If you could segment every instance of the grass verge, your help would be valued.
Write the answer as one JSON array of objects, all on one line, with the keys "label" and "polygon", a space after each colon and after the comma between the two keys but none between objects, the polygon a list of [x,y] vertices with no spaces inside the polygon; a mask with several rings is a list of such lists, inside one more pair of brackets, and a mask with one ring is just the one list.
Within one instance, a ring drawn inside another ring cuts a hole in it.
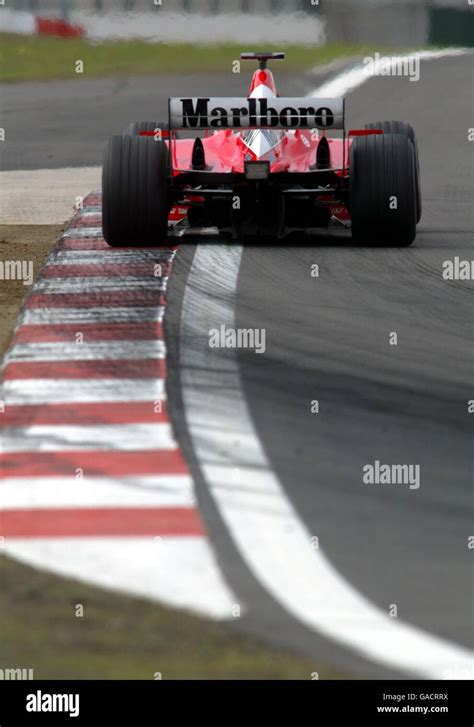
[{"label": "grass verge", "polygon": [[60,235],[65,226],[62,225],[0,225],[0,308],[2,312],[0,319],[0,356],[4,353],[9,344],[13,328],[21,303],[29,288],[20,280],[13,280],[5,279],[8,275],[6,263],[11,261],[27,265],[26,270],[32,269],[34,277],[37,275],[53,243]]},{"label": "grass verge", "polygon": [[[235,44],[200,46],[189,44],[176,44],[170,45],[140,41],[113,41],[94,44],[78,39],[64,39],[42,36],[24,36],[0,33],[0,81],[10,82],[31,80],[74,79],[120,75],[163,74],[217,72],[228,73],[232,71],[232,62],[240,57],[242,46]],[[300,71],[344,57],[362,56],[377,50],[375,46],[348,44],[329,44],[321,47],[294,45],[269,47],[268,50],[284,50],[287,54],[287,60],[276,68],[280,71]],[[84,74],[76,74],[76,63],[79,59],[84,62]]]},{"label": "grass verge", "polygon": [[[2,630],[0,669],[32,668],[36,679],[153,679],[156,672],[169,679],[311,679],[312,672],[318,672],[321,679],[343,677],[313,661],[263,644],[257,639],[238,634],[227,626],[139,599],[98,589],[78,582],[35,570],[1,555],[0,560],[0,619]],[[63,225],[2,225],[0,229],[0,260],[32,261],[36,277],[53,243],[63,231]],[[19,308],[27,290],[21,281],[0,281],[0,354],[6,350]],[[80,603],[84,609],[83,618],[76,617],[76,607]]]},{"label": "grass verge", "polygon": [[[0,602],[0,617],[3,630],[0,668],[32,668],[36,679],[155,679],[158,671],[164,679],[310,679],[315,671],[321,679],[342,677],[315,662],[265,645],[253,638],[237,634],[224,625],[160,606],[143,600],[104,591],[73,581],[36,571],[2,556],[0,560],[2,598]],[[83,605],[83,617],[76,617],[76,605]]]}]

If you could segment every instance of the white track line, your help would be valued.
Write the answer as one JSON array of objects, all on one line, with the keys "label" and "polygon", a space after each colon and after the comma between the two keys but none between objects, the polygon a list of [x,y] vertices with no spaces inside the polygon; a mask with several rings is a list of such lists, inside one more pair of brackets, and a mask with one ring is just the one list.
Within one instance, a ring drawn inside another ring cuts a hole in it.
[{"label": "white track line", "polygon": [[63,233],[62,239],[91,238],[102,238],[102,227],[70,227]]},{"label": "white track line", "polygon": [[0,391],[0,399],[4,400],[7,405],[34,405],[58,403],[73,403],[151,401],[161,401],[166,398],[165,387],[165,381],[149,377],[149,379],[18,379],[4,381]]},{"label": "white track line", "polygon": [[312,534],[306,529],[269,464],[258,437],[242,389],[236,356],[232,349],[209,349],[208,331],[223,324],[228,328],[235,328],[234,309],[242,246],[231,247],[203,245],[197,247],[184,295],[181,328],[180,362],[185,412],[193,447],[210,490],[236,544],[249,568],[273,597],[306,626],[353,649],[374,662],[429,678],[449,678],[453,673],[458,677],[473,678],[473,658],[471,651],[388,616],[360,593],[334,568],[323,552],[312,547]]},{"label": "white track line", "polygon": [[236,600],[224,583],[207,538],[202,536],[130,537],[35,538],[15,539],[10,551],[8,539],[5,550],[16,559],[42,570],[46,570],[104,588],[144,597],[163,602],[172,607],[200,613],[207,618],[231,619]]},{"label": "white track line", "polygon": [[1,505],[3,509],[62,508],[135,507],[196,507],[192,477],[185,475],[155,475],[144,477],[135,476],[127,478],[85,477],[81,479],[74,477],[65,477],[5,478],[0,486]]},{"label": "white track line", "polygon": [[87,360],[147,360],[164,359],[166,352],[164,341],[158,339],[148,340],[87,342],[87,332],[83,344],[63,342],[24,344],[17,344],[11,347],[4,358],[5,363],[14,362],[42,362],[49,361],[53,362]]},{"label": "white track line", "polygon": [[151,275],[147,277],[129,276],[117,276],[85,277],[46,277],[42,278],[35,283],[33,287],[34,292],[42,292],[47,294],[64,293],[114,291],[151,289],[163,291],[166,289],[167,277],[158,277]]},{"label": "white track line", "polygon": [[157,263],[161,263],[172,262],[175,255],[175,251],[145,250],[129,251],[117,248],[106,251],[62,250],[53,250],[50,255],[47,262],[48,265],[92,264],[97,265],[105,264],[106,265],[122,263],[144,263],[149,262],[151,267]]},{"label": "white track line", "polygon": [[77,216],[78,218],[95,216],[102,217],[102,207],[99,205],[92,205],[82,209],[82,210],[78,212]]},{"label": "white track line", "polygon": [[65,307],[43,308],[26,308],[17,320],[17,326],[24,325],[35,325],[52,326],[58,324],[76,324],[99,323],[103,324],[110,323],[129,323],[162,322],[164,314],[164,306],[148,306],[146,307],[102,307],[80,308]]},{"label": "white track line", "polygon": [[[348,69],[331,80],[315,89],[308,95],[312,97],[340,97],[350,92],[372,78],[372,77],[367,71],[367,67],[363,63],[359,63],[353,67]],[[397,69],[399,60],[406,58],[415,58],[421,60],[434,60],[447,57],[463,55],[472,51],[470,49],[454,48],[436,51],[418,51],[399,56],[386,54],[388,55],[383,57],[391,60],[386,62],[395,70]]]},{"label": "white track line", "polygon": [[135,424],[65,425],[31,425],[27,427],[11,427],[1,430],[0,445],[0,452],[30,452],[94,450],[106,450],[129,451],[173,449],[177,446],[172,433],[171,425],[167,423],[133,423]]}]

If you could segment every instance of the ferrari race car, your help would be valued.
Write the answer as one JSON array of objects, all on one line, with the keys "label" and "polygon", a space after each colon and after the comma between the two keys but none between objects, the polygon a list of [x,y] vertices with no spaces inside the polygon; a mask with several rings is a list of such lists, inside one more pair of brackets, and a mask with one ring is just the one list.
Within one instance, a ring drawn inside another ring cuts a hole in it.
[{"label": "ferrari race car", "polygon": [[124,133],[110,138],[105,151],[103,169],[103,235],[110,246],[163,245],[173,224],[193,229],[210,227],[238,239],[267,236],[280,239],[291,232],[336,226],[350,227],[354,241],[361,244],[406,246],[413,242],[421,215],[420,178],[417,145],[413,127],[402,121],[386,121],[367,124],[364,129],[344,130],[344,98],[283,98],[278,96],[273,74],[267,67],[268,60],[284,59],[284,53],[254,52],[241,54],[241,60],[258,60],[259,68],[254,73],[247,98],[170,97],[168,122],[133,122]]}]

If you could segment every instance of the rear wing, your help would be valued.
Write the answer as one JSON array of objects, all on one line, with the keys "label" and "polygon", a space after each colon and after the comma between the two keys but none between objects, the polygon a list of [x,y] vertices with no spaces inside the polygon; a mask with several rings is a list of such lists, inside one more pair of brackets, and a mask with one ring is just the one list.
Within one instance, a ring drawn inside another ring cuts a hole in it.
[{"label": "rear wing", "polygon": [[335,130],[344,130],[344,98],[313,98],[309,97],[297,98],[241,98],[223,97],[219,98],[191,97],[175,97],[169,99],[169,130],[187,130],[258,129],[317,129],[326,131]]}]

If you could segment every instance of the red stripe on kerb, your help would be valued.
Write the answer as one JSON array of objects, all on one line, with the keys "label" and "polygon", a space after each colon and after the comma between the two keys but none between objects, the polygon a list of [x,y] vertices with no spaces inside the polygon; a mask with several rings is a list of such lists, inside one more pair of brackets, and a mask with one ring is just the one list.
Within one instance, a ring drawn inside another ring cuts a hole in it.
[{"label": "red stripe on kerb", "polygon": [[[84,477],[106,476],[151,475],[164,475],[168,474],[185,475],[190,474],[180,450],[114,451],[29,452],[24,452],[0,454],[0,467],[3,477],[44,477],[67,476],[74,477],[78,468],[82,469]],[[79,479],[76,486],[80,486]]]},{"label": "red stripe on kerb", "polygon": [[201,536],[207,534],[196,508],[181,508],[109,508],[61,509],[5,510],[0,515],[0,534],[6,537],[17,538],[107,536]]},{"label": "red stripe on kerb", "polygon": [[126,341],[133,340],[163,340],[163,327],[161,322],[151,322],[147,323],[128,323],[90,324],[81,323],[73,324],[39,325],[24,325],[19,327],[15,333],[14,342],[19,343],[52,342],[75,342],[77,333],[82,333],[84,342],[114,340]]},{"label": "red stripe on kerb", "polygon": [[67,293],[33,294],[26,299],[25,306],[29,308],[78,307],[140,307],[165,305],[165,297],[161,291],[140,289],[135,291],[123,290],[82,293]]},{"label": "red stripe on kerb", "polygon": [[102,201],[102,196],[100,193],[98,194],[91,193],[85,197],[83,201],[83,208],[85,209],[88,207],[101,205]]},{"label": "red stripe on kerb", "polygon": [[169,422],[166,402],[147,401],[149,402],[119,402],[59,404],[37,405],[7,405],[4,412],[0,417],[0,430],[4,427],[28,426],[46,424],[81,425],[151,423],[165,423]]},{"label": "red stripe on kerb", "polygon": [[102,223],[102,219],[101,215],[89,215],[87,216],[77,215],[73,217],[68,226],[68,229],[76,229],[90,227],[100,227]]},{"label": "red stripe on kerb", "polygon": [[132,251],[149,250],[174,251],[178,249],[178,245],[138,247],[124,247],[118,248],[110,247],[102,238],[92,237],[86,237],[82,238],[62,238],[59,243],[56,249],[63,250],[88,250],[107,251],[112,253],[125,250]]},{"label": "red stripe on kerb", "polygon": [[113,251],[114,249],[109,246],[102,238],[86,237],[82,238],[61,238],[54,249],[57,251],[67,251],[71,250],[76,251],[98,251],[102,252],[107,251]]},{"label": "red stripe on kerb", "polygon": [[3,370],[3,380],[46,379],[84,379],[84,391],[87,391],[87,379],[103,379],[118,378],[122,379],[137,378],[154,378],[162,379],[166,377],[166,359],[153,359],[129,360],[117,359],[115,360],[85,360],[66,362],[61,361],[15,362],[8,363]]},{"label": "red stripe on kerb", "polygon": [[[102,277],[107,276],[166,277],[170,275],[171,269],[171,264],[151,260],[148,262],[124,264],[114,264],[111,258],[110,263],[74,265],[48,265],[44,267],[41,273],[42,277]],[[161,275],[154,275],[158,271]]]}]

